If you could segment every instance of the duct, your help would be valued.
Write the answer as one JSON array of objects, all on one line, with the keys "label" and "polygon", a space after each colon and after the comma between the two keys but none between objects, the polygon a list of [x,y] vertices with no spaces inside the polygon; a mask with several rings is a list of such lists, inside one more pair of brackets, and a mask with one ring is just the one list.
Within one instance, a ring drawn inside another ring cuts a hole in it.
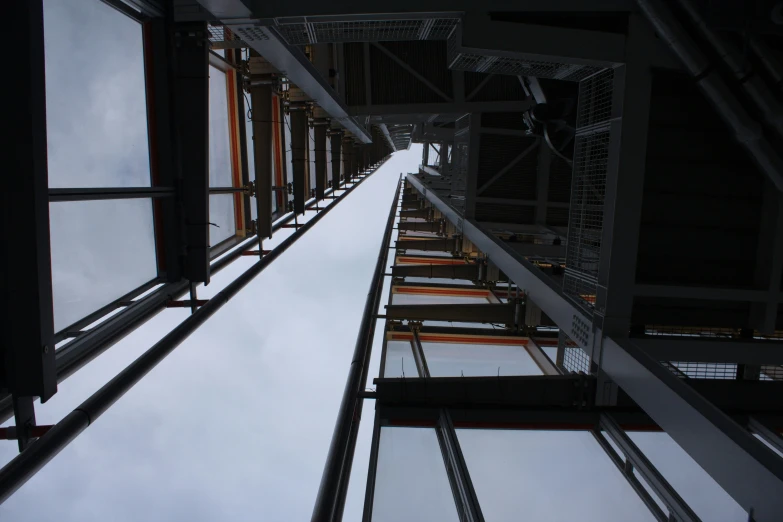
[{"label": "duct", "polygon": [[724,39],[709,27],[692,0],[679,0],[680,4],[692,19],[703,36],[726,63],[734,76],[739,82],[743,89],[759,110],[768,125],[775,129],[778,134],[783,138],[783,110],[760,76],[753,74],[749,74],[746,65],[746,61],[740,54],[734,45]]},{"label": "duct", "polygon": [[755,161],[757,165],[782,193],[783,191],[783,162],[763,135],[760,125],[752,118],[731,93],[725,83],[714,70],[710,70],[708,61],[676,20],[670,11],[657,0],[637,0],[638,7],[651,23],[662,40],[666,42],[683,63],[688,71],[724,120],[734,133],[737,140],[747,151]]}]

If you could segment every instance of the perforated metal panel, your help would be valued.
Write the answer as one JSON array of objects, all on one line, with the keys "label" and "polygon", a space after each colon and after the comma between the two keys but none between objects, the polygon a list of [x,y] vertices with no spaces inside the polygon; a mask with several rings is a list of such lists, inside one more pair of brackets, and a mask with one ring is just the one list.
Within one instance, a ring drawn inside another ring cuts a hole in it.
[{"label": "perforated metal panel", "polygon": [[280,23],[276,28],[289,44],[300,45],[319,43],[368,42],[412,40],[446,40],[458,21],[458,18],[427,18],[425,19],[376,20],[351,20],[320,22],[294,23]]},{"label": "perforated metal panel", "polygon": [[210,48],[215,49],[226,49],[246,47],[248,46],[230,29],[221,25],[210,25],[208,27],[209,36],[208,37]]}]

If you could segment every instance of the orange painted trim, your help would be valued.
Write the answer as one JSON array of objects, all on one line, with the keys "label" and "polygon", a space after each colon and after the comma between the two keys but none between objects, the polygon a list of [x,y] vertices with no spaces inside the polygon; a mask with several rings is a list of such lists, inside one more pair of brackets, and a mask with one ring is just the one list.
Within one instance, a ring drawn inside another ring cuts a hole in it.
[{"label": "orange painted trim", "polygon": [[[273,140],[274,182],[275,186],[283,186],[283,161],[282,138],[282,127],[280,123],[280,104],[278,96],[273,95],[272,100]],[[275,191],[275,198],[278,210],[284,206],[284,194],[280,191]]]},{"label": "orange painted trim", "polygon": [[392,293],[406,294],[425,295],[468,297],[481,297],[485,298],[489,297],[489,290],[470,288],[459,289],[451,288],[421,287],[399,286],[392,286]]},{"label": "orange painted trim", "polygon": [[[229,137],[231,158],[232,176],[232,187],[242,187],[241,146],[239,142],[239,117],[238,113],[236,73],[232,68],[226,74],[227,105],[229,124]],[[244,199],[242,193],[233,193],[234,203],[235,226],[236,230],[235,235],[245,237],[244,214]],[[226,55],[228,60],[232,62],[233,54],[233,50],[227,50]]]}]

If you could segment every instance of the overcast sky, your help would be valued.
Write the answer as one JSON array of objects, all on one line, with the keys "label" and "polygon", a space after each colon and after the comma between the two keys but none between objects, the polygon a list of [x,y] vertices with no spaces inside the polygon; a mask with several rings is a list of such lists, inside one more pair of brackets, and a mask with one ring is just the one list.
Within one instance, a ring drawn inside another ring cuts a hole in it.
[{"label": "overcast sky", "polygon": [[[418,146],[395,155],[386,165],[223,308],[0,508],[3,521],[126,521],[309,520],[394,187],[400,173],[416,170],[421,150]],[[149,185],[140,28],[96,0],[45,0],[47,77],[50,87],[47,100],[50,186],[134,186]],[[537,520],[648,520],[652,519],[592,438],[585,433],[459,431],[459,437],[488,521]],[[58,329],[155,275],[150,204],[139,199],[118,202],[52,204],[52,252]],[[375,520],[448,520],[454,513],[433,431],[395,428],[382,436]],[[188,315],[187,310],[167,309],[62,384],[57,395],[37,408],[38,424],[54,424]],[[633,437],[705,521],[745,521],[746,514],[664,434],[640,434]],[[372,404],[366,405],[345,515],[346,521],[360,521],[373,415]],[[200,297],[209,297],[254,262],[245,257],[214,277],[211,286],[199,290]],[[14,442],[0,443],[0,458],[4,463],[16,454]],[[380,343],[376,343],[370,375],[377,375]],[[282,230],[268,246],[276,244],[290,232]]]}]

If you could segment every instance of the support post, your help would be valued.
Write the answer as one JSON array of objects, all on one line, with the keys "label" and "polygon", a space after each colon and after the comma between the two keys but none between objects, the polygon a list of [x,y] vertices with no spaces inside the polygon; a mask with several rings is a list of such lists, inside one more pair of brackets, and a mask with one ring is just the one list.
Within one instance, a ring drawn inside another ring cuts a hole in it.
[{"label": "support post", "polygon": [[315,175],[315,192],[317,201],[323,200],[324,198],[327,183],[326,154],[327,151],[326,134],[327,129],[325,125],[316,125],[314,128],[314,153]]},{"label": "support post", "polygon": [[259,242],[259,250],[263,239],[272,237],[272,194],[273,176],[269,173],[272,168],[273,118],[272,103],[273,99],[272,90],[272,85],[260,82],[254,85],[252,81],[250,93],[252,110],[253,148],[254,160],[257,215],[257,234]]},{"label": "support post", "polygon": [[[7,56],[15,80],[7,82],[8,96],[4,121],[5,134],[10,140],[4,174],[0,176],[0,208],[2,223],[0,266],[0,323],[6,335],[0,347],[1,366],[0,388],[7,388],[14,398],[17,423],[20,433],[26,424],[35,424],[32,397],[39,396],[46,400],[56,393],[54,330],[48,194],[47,135],[43,0],[31,0],[24,2],[14,2],[6,6],[8,16],[14,21],[9,27],[11,37],[20,47]],[[23,445],[20,435],[20,450]]]},{"label": "support post", "polygon": [[290,115],[291,123],[291,142],[293,178],[294,213],[297,215],[303,214],[305,210],[306,190],[306,164],[307,160],[306,156],[309,142],[307,122],[307,115],[305,111],[291,111]]},{"label": "support post", "polygon": [[457,509],[461,521],[470,522],[483,522],[484,519],[475,490],[471,481],[469,471],[460,447],[456,432],[447,409],[442,409],[435,429]]},{"label": "support post", "polygon": [[355,450],[355,439],[350,436],[354,425],[360,423],[363,400],[358,395],[364,386],[371,353],[376,321],[374,317],[380,303],[384,278],[383,274],[387,261],[389,244],[396,215],[396,210],[402,183],[399,183],[390,209],[369,292],[366,300],[359,332],[334,430],[311,520],[315,522],[324,522],[333,520],[338,505],[343,504],[351,469],[351,464]]}]

